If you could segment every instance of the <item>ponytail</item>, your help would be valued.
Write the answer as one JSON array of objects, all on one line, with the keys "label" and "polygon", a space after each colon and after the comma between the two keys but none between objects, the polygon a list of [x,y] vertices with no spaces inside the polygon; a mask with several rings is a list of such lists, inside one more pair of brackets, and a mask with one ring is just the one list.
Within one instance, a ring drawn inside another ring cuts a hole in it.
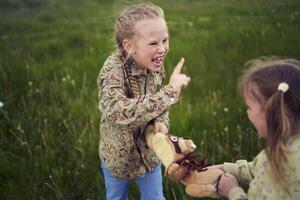
[{"label": "ponytail", "polygon": [[266,113],[267,135],[267,142],[269,147],[266,150],[267,157],[270,163],[271,169],[273,173],[275,179],[281,182],[285,189],[287,187],[285,182],[284,165],[287,161],[285,152],[285,146],[290,136],[291,130],[291,125],[287,113],[286,107],[284,101],[284,95],[287,95],[283,91],[279,90],[267,100],[265,111]]}]

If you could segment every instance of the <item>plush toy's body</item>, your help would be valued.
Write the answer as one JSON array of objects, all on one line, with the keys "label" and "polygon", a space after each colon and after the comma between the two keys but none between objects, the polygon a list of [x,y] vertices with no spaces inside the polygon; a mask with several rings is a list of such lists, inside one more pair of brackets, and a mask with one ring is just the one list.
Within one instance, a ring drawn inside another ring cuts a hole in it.
[{"label": "plush toy's body", "polygon": [[146,131],[145,135],[147,144],[157,155],[162,162],[166,169],[165,174],[168,174],[169,177],[175,181],[179,181],[186,186],[186,193],[194,197],[218,197],[216,190],[216,186],[219,178],[224,172],[217,168],[206,168],[206,166],[203,162],[196,159],[192,153],[196,147],[192,140],[180,137],[167,135],[159,132],[158,133],[154,133],[152,125],[149,125]]}]

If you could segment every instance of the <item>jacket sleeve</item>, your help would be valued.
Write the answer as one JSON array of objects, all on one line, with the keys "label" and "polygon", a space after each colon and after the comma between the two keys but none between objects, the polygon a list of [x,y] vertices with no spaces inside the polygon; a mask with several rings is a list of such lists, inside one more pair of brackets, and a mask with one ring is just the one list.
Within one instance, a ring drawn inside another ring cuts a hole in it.
[{"label": "jacket sleeve", "polygon": [[[167,111],[165,112],[164,112],[157,117],[156,117],[155,121],[158,122],[164,123],[167,127],[169,131],[170,129],[169,116],[169,112]],[[166,75],[166,73],[163,67],[161,74],[160,75],[162,81],[161,83],[161,87],[163,87],[163,83],[165,79]]]},{"label": "jacket sleeve", "polygon": [[235,188],[231,189],[228,195],[228,199],[231,200],[248,200],[248,197],[244,190],[240,187],[233,187]]},{"label": "jacket sleeve", "polygon": [[[254,177],[254,168],[253,163],[255,162],[248,162],[245,160],[239,160],[235,162],[237,163],[231,163],[225,162],[224,165],[224,171],[228,173],[230,173],[236,177],[239,182],[240,183],[249,184],[250,182]],[[238,186],[231,189],[228,195],[228,199],[233,200],[247,200],[248,198],[248,196],[242,188]]]},{"label": "jacket sleeve", "polygon": [[236,177],[240,183],[242,183],[249,184],[250,182],[254,177],[254,169],[253,162],[249,162],[245,160],[237,160],[236,163],[231,163],[225,162],[224,165],[224,171],[230,173]]},{"label": "jacket sleeve", "polygon": [[164,123],[167,127],[169,129],[170,129],[169,116],[169,112],[167,111],[163,113],[156,118],[155,121],[158,122]]},{"label": "jacket sleeve", "polygon": [[168,110],[169,107],[177,102],[179,94],[173,87],[169,85],[165,86],[161,89],[155,94],[150,94],[142,95],[136,98],[127,98],[124,91],[124,80],[123,75],[121,70],[113,66],[114,63],[107,61],[101,70],[97,80],[97,84],[99,89],[99,108],[102,113],[102,115],[112,123],[122,126],[128,126],[132,128],[136,128],[140,126],[144,125],[153,119],[161,115]]}]

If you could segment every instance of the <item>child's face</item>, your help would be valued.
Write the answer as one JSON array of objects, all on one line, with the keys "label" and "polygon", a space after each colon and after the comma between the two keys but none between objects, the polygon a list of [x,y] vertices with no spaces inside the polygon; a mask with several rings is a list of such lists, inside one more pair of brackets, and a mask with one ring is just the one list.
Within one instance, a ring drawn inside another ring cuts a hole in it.
[{"label": "child's face", "polygon": [[257,98],[252,95],[251,92],[247,92],[245,95],[245,102],[248,108],[247,110],[248,118],[250,121],[255,127],[259,134],[260,135],[265,138],[266,138],[267,134],[267,129],[265,113],[264,109],[261,104],[257,99]]},{"label": "child's face", "polygon": [[150,70],[155,71],[159,71],[163,66],[163,62],[168,52],[169,48],[169,44],[168,31],[166,23],[164,19],[150,19],[138,21],[135,27],[136,36],[134,37],[133,52],[131,55],[136,62],[140,65]]}]

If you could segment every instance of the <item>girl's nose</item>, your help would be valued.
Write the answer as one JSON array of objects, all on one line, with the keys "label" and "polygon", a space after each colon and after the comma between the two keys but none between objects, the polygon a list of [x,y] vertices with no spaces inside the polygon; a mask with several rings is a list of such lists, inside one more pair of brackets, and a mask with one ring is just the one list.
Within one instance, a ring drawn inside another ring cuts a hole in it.
[{"label": "girl's nose", "polygon": [[159,45],[158,50],[156,50],[160,53],[164,53],[165,52],[165,48],[164,45]]}]

